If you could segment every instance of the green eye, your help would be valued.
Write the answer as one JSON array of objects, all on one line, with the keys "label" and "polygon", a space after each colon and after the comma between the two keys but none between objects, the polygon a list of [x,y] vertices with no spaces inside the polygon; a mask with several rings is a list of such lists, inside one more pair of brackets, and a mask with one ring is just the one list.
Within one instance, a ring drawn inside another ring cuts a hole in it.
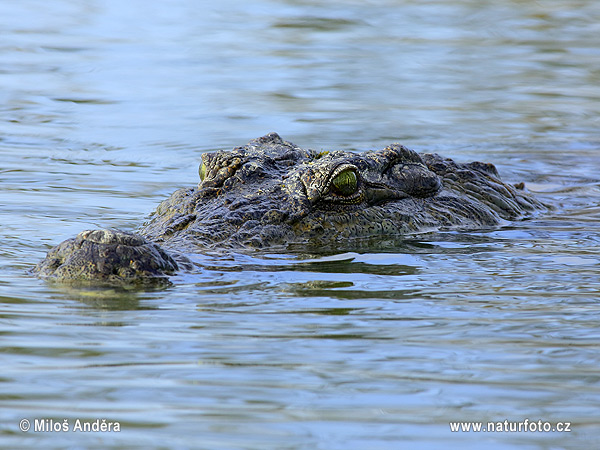
[{"label": "green eye", "polygon": [[332,181],[332,188],[335,193],[345,196],[349,196],[354,194],[358,188],[358,182],[357,177],[355,171],[351,169],[347,169],[339,173]]},{"label": "green eye", "polygon": [[203,181],[206,176],[206,167],[205,163],[202,163],[199,169],[199,176],[201,181]]}]

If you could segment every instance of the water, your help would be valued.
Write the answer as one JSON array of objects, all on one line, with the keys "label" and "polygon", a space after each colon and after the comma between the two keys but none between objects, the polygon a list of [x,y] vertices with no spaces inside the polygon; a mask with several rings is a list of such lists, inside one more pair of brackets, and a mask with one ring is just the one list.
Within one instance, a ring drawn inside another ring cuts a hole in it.
[{"label": "water", "polygon": [[[0,4],[0,334],[0,446],[8,448],[392,449],[402,448],[592,449],[600,438],[600,180],[600,4],[593,0],[494,1],[258,1],[254,2],[130,1],[24,0]],[[364,151],[398,141],[420,151],[435,151],[462,161],[477,159],[494,162],[507,180],[522,181],[557,208],[545,215],[490,231],[424,235],[370,251],[333,253],[296,249],[288,254],[197,256],[198,272],[176,277],[172,288],[156,291],[79,290],[43,283],[26,272],[51,246],[89,227],[135,228],[174,189],[195,184],[201,152],[237,146],[273,130],[302,147]],[[571,422],[570,432],[451,433],[449,422],[525,421]],[[35,419],[66,423],[72,431],[77,420],[119,422],[121,432],[35,432]],[[18,431],[21,418],[32,422],[29,433]]]}]

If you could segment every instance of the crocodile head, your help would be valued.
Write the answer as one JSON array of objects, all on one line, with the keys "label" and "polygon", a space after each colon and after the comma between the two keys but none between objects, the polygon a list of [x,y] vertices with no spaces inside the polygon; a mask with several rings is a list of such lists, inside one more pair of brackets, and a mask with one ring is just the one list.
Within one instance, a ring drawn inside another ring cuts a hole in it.
[{"label": "crocodile head", "polygon": [[159,205],[146,224],[135,234],[114,230],[85,231],[50,250],[47,257],[33,269],[39,276],[63,282],[80,281],[137,282],[164,280],[179,269],[193,267],[183,254],[216,249],[268,248],[293,244],[325,246],[339,249],[351,242],[370,242],[368,238],[404,236],[409,233],[452,228],[472,229],[496,225],[504,220],[512,220],[544,206],[525,192],[501,181],[493,165],[476,162],[459,164],[434,154],[420,154],[395,143],[381,150],[358,153],[342,151],[320,152],[302,149],[272,133],[232,150],[203,154],[198,186],[177,191]]},{"label": "crocodile head", "polygon": [[498,224],[502,219],[512,219],[536,208],[536,201],[517,189],[500,181],[494,165],[479,163],[461,164],[430,154],[421,155],[399,144],[393,144],[381,150],[358,153],[343,151],[319,152],[302,149],[272,133],[233,150],[204,154],[199,172],[201,181],[196,189],[181,189],[160,205],[142,231],[149,239],[179,248],[244,247],[262,247],[295,243],[335,244],[343,241],[380,236],[393,236],[444,228],[473,228]]}]

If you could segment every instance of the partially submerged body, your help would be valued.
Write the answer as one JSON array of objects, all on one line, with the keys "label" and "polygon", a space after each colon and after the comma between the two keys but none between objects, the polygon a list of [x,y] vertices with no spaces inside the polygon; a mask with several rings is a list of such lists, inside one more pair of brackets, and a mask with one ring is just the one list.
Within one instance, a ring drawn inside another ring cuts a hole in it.
[{"label": "partially submerged body", "polygon": [[163,278],[190,264],[180,255],[214,249],[267,248],[292,244],[326,244],[382,236],[401,236],[417,232],[450,229],[474,229],[498,225],[503,221],[522,218],[545,206],[521,189],[501,181],[494,166],[478,162],[459,164],[434,154],[419,154],[396,143],[383,149],[359,154],[345,151],[317,152],[300,148],[271,133],[234,150],[203,154],[199,186],[178,190],[160,204],[147,223],[135,234],[114,230],[85,231],[55,247],[35,269],[39,276],[60,281],[82,280],[99,281],[140,281]]}]

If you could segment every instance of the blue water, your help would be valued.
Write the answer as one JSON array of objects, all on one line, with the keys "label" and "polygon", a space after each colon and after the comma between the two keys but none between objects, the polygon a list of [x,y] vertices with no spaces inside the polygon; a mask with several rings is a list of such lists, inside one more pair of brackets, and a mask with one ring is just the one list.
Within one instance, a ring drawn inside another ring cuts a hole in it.
[{"label": "blue water", "polygon": [[[523,449],[593,448],[600,439],[600,4],[593,0],[494,1],[268,1],[129,1],[22,0],[0,4],[0,362],[0,446],[4,448],[358,449]],[[237,147],[272,130],[304,148],[365,151],[398,141],[418,151],[438,152],[464,162],[476,159],[494,163],[506,180],[524,183],[555,209],[532,219],[481,232],[426,234],[369,250],[338,253],[293,248],[287,254],[196,255],[197,271],[176,276],[171,287],[161,290],[76,289],[42,282],[27,272],[55,244],[87,228],[112,227],[134,230],[174,189],[196,185],[201,152]],[[570,422],[570,432],[450,432],[450,422],[521,422]],[[120,424],[120,432],[73,432],[76,421],[102,421]],[[68,424],[69,432],[35,431],[35,420]],[[30,431],[19,430],[22,418],[30,421]]]}]

